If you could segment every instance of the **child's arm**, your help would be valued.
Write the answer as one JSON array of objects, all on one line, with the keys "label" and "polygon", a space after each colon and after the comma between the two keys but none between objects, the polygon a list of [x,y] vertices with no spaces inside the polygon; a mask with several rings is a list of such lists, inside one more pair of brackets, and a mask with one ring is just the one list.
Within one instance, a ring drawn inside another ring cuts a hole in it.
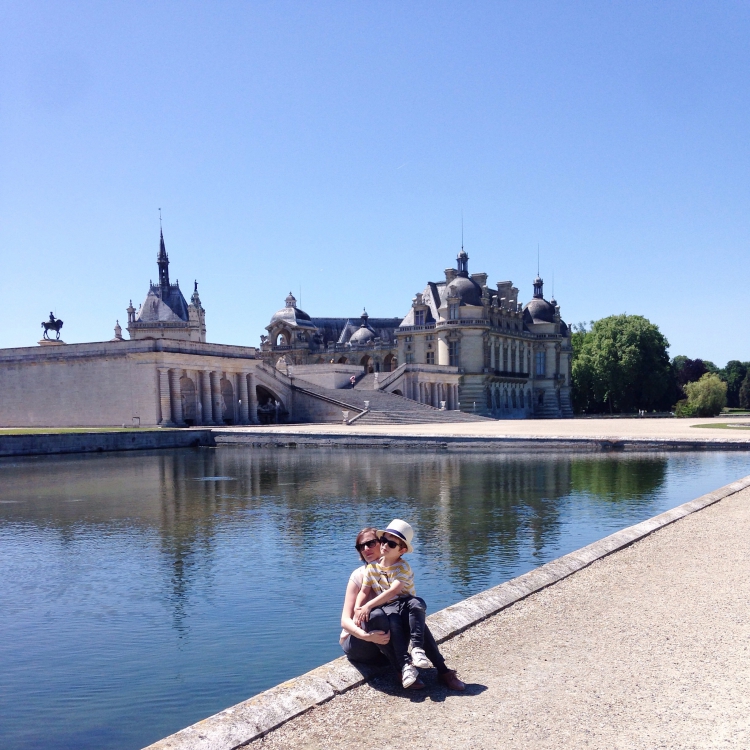
[{"label": "child's arm", "polygon": [[390,588],[377,596],[361,604],[358,596],[357,606],[363,614],[363,619],[367,620],[369,616],[369,612],[373,609],[397,597],[403,589],[404,585],[403,581],[394,581]]},{"label": "child's arm", "polygon": [[372,586],[363,586],[360,590],[357,596],[354,609],[356,610],[360,609],[370,596],[372,592]]}]

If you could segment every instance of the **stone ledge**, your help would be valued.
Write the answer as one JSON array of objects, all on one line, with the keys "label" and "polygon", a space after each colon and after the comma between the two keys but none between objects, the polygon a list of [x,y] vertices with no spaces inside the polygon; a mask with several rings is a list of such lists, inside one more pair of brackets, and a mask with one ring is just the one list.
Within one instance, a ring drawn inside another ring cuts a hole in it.
[{"label": "stone ledge", "polygon": [[[149,746],[144,750],[234,750],[265,734],[308,710],[360,685],[376,672],[354,667],[344,656],[288,681],[184,729]],[[454,604],[430,616],[428,622],[438,642],[448,640],[468,628],[605,557],[688,515],[711,505],[750,486],[750,475],[739,480],[552,561],[518,577]]]}]

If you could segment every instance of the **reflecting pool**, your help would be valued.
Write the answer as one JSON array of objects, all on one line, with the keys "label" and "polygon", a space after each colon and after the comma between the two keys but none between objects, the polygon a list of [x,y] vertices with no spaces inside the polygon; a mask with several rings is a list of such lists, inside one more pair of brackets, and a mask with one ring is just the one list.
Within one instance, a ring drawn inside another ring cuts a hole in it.
[{"label": "reflecting pool", "polygon": [[750,457],[739,453],[511,456],[325,449],[269,450],[221,448],[0,460],[0,734],[2,748],[135,749],[339,655],[338,624],[346,580],[357,562],[352,542],[359,528],[403,517],[416,527],[415,553],[410,557],[419,591],[433,611],[750,473]]}]

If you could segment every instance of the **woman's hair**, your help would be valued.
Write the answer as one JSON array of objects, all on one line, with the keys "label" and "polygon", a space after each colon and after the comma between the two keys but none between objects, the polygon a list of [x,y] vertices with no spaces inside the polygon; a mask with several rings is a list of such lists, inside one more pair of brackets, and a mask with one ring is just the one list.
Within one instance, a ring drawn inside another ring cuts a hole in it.
[{"label": "woman's hair", "polygon": [[377,538],[377,529],[374,527],[366,527],[359,532],[355,540],[355,548],[363,562],[365,559],[359,549],[359,545],[361,544],[363,537],[367,535],[372,534]]}]

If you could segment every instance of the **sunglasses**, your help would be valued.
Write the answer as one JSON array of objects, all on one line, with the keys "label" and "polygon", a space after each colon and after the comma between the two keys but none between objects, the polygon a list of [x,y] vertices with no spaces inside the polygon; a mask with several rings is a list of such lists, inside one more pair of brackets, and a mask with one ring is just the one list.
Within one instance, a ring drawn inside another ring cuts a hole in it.
[{"label": "sunglasses", "polygon": [[384,536],[379,539],[380,544],[386,544],[389,548],[393,549],[402,545],[400,543],[387,538]]},{"label": "sunglasses", "polygon": [[369,549],[379,544],[379,539],[373,539],[363,543],[354,545],[358,551],[365,549]]}]

